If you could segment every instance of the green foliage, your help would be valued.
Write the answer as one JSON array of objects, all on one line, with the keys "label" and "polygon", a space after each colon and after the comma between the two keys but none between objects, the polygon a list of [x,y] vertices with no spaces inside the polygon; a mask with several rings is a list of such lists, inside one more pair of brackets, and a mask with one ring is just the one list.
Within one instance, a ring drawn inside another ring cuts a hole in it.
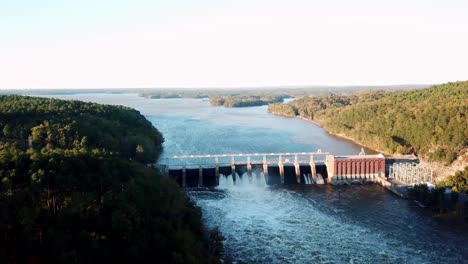
[{"label": "green foliage", "polygon": [[233,96],[211,97],[210,100],[210,104],[214,106],[235,107],[246,107],[266,105],[273,103],[282,102],[285,97],[280,95],[276,96],[265,95],[263,96]]},{"label": "green foliage", "polygon": [[[404,90],[422,88],[427,87],[427,85],[394,85],[390,86],[367,86],[363,88],[362,86],[287,86],[269,87],[227,88],[201,88],[197,89],[175,88],[170,89],[158,88],[144,89],[143,92],[139,89],[121,89],[117,90],[105,89],[95,89],[85,92],[90,93],[133,93],[137,92],[142,97],[150,99],[194,98],[210,98],[237,97],[241,96],[245,97],[258,96],[273,96],[292,97],[296,98],[314,95],[339,94],[343,95],[361,91],[364,89],[374,91],[385,89],[386,90]],[[71,94],[81,93],[84,91],[78,90],[54,90],[52,94]],[[34,94],[51,94],[51,92],[46,90],[35,90]],[[21,91],[25,94],[31,91]],[[3,93],[8,93],[8,91],[3,91]]]},{"label": "green foliage", "polygon": [[159,176],[158,170],[145,166],[149,162],[154,161],[163,141],[161,134],[142,116],[136,111],[128,108],[71,101],[14,96],[0,96],[0,123],[3,128],[0,145],[0,263],[22,263],[38,259],[43,263],[137,263],[151,261],[165,263],[218,263],[220,258],[210,255],[210,241],[203,228],[201,213],[172,180]]},{"label": "green foliage", "polygon": [[46,146],[57,148],[73,148],[86,137],[86,147],[93,148],[117,153],[122,157],[133,159],[137,156],[136,149],[139,144],[145,149],[144,155],[139,154],[139,160],[150,164],[156,160],[161,148],[164,138],[156,128],[137,111],[126,107],[105,105],[84,102],[19,96],[0,96],[0,126],[3,130],[4,141],[19,143],[21,147],[27,147],[29,136],[31,136],[33,147],[38,150]]},{"label": "green foliage", "polygon": [[343,95],[333,94],[314,96],[303,97],[290,102],[287,104],[282,104],[278,103],[269,105],[269,111],[278,115],[291,116],[298,116],[309,119],[314,120],[316,116],[324,113],[328,110],[331,110],[350,105],[360,103],[376,100],[384,96],[388,93],[377,89],[376,91],[362,91],[354,93],[350,95]]},{"label": "green foliage", "polygon": [[322,123],[326,129],[335,134],[342,134],[372,148],[390,153],[414,153],[424,158],[449,164],[468,148],[468,81],[433,86],[425,89],[387,93],[379,91],[363,92],[348,96],[332,95],[302,98],[289,103],[299,115]]},{"label": "green foliage", "polygon": [[468,147],[468,121],[466,117],[468,109],[468,82],[458,82],[439,85],[421,90],[394,93],[373,101],[355,104],[349,107],[343,107],[332,113],[326,113],[322,116],[326,123],[325,127],[335,133],[341,133],[352,137],[363,143],[391,153],[398,152],[412,152],[429,159],[449,164]]},{"label": "green foliage", "polygon": [[292,106],[288,104],[279,103],[275,103],[273,104],[269,104],[268,107],[268,112],[275,114],[284,116],[289,117],[295,117],[297,114],[293,107]]},{"label": "green foliage", "polygon": [[445,180],[438,183],[438,186],[442,188],[451,188],[453,192],[464,192],[468,193],[468,166],[466,166],[463,171],[458,171],[452,176],[448,176]]}]

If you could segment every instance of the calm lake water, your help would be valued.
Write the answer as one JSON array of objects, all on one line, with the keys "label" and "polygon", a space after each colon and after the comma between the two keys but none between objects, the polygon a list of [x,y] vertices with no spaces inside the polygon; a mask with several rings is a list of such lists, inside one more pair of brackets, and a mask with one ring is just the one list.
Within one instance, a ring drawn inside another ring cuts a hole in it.
[{"label": "calm lake water", "polygon": [[[409,201],[401,199],[377,185],[332,186],[322,185],[283,187],[271,187],[257,184],[223,185],[211,190],[188,190],[188,194],[202,209],[206,224],[210,227],[219,227],[226,237],[225,245],[226,251],[238,263],[468,263],[468,236],[438,224],[426,210]],[[322,129],[303,120],[278,117],[267,113],[266,107],[234,108],[211,107],[205,99],[145,99],[133,94],[75,94],[52,96],[59,98],[129,106],[138,110],[162,132],[166,140],[161,160],[177,155],[237,153],[306,152],[319,149],[335,154],[358,154],[360,146],[328,134]]]}]

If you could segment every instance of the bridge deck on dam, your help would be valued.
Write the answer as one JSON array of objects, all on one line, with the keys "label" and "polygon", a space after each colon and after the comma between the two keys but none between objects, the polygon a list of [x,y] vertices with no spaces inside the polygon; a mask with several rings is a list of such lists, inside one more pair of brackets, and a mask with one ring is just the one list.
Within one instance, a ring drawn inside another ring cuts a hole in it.
[{"label": "bridge deck on dam", "polygon": [[329,153],[318,150],[317,152],[284,153],[264,153],[242,154],[226,154],[204,155],[195,155],[173,156],[162,161],[163,164],[170,168],[181,167],[214,167],[216,163],[218,166],[235,164],[240,165],[244,164],[247,165],[261,164],[259,165],[270,164],[276,164],[280,163],[285,164],[295,164],[299,163],[303,164],[307,164],[311,162],[320,163],[324,163],[326,158]]},{"label": "bridge deck on dam", "polygon": [[314,152],[290,153],[236,154],[202,155],[174,156],[163,166],[168,176],[175,179],[182,187],[218,186],[220,177],[231,176],[234,184],[238,178],[248,177],[250,182],[253,177],[265,177],[265,181],[269,185],[286,184],[308,184],[324,182],[363,180],[372,180],[378,178],[385,177],[385,158],[381,155],[368,155],[334,156],[320,151]]},{"label": "bridge deck on dam", "polygon": [[[251,181],[253,177],[265,177],[265,181],[269,185],[284,184],[305,184],[309,182],[313,179],[317,180],[317,171],[326,171],[325,161],[328,154],[319,150],[315,152],[289,153],[224,154],[214,155],[201,155],[175,156],[167,160],[165,167],[168,176],[175,179],[181,186],[188,187],[197,187],[204,186],[209,187],[218,185],[220,177],[232,176],[234,184],[238,178],[247,177]],[[318,168],[323,166],[323,170]]]},{"label": "bridge deck on dam", "polygon": [[[382,154],[376,155],[366,155],[363,151],[359,155],[335,156],[318,151],[306,153],[284,153],[248,154],[196,155],[173,157],[170,162],[160,165],[169,177],[174,178],[182,187],[211,187],[218,186],[220,182],[231,181],[234,185],[238,181],[251,183],[256,182],[262,182],[268,185],[284,185],[345,182],[368,181],[380,184],[396,194],[401,195],[390,178],[410,178],[414,181],[415,170],[420,179],[432,179],[432,171],[425,169],[418,168],[413,164],[393,164],[389,171],[394,172],[390,175],[386,175],[386,159]],[[400,167],[412,169],[408,172],[403,170],[403,177]]]}]

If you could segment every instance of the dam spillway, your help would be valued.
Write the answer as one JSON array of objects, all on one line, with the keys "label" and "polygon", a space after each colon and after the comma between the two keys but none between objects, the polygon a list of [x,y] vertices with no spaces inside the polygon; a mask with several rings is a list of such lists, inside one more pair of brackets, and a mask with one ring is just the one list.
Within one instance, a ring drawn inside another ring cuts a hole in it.
[{"label": "dam spillway", "polygon": [[[321,183],[326,183],[339,180],[370,179],[382,175],[384,169],[383,156],[375,155],[362,155],[357,158],[353,156],[334,156],[319,150],[315,152],[289,153],[235,154],[203,155],[175,156],[167,160],[164,166],[166,174],[177,181],[183,187],[213,187],[218,186],[221,178],[229,176],[232,183],[258,181],[262,176],[267,185],[288,185]],[[372,172],[365,170],[367,164],[367,168],[372,168]],[[372,161],[374,165],[369,166],[368,161]],[[337,167],[340,163],[345,168]],[[380,170],[377,174],[373,169]],[[363,167],[362,171],[356,169]],[[343,163],[343,159],[349,161]],[[339,172],[338,176],[335,172]]]},{"label": "dam spillway", "polygon": [[215,187],[219,185],[223,177],[229,177],[234,185],[240,183],[264,182],[268,185],[301,185],[362,181],[378,182],[384,186],[393,185],[387,181],[390,174],[386,165],[386,159],[382,154],[374,155],[367,155],[363,152],[358,155],[336,156],[319,150],[315,152],[289,153],[223,154],[213,155],[203,155],[175,156],[168,159],[161,166],[166,175],[174,179],[183,187]]}]

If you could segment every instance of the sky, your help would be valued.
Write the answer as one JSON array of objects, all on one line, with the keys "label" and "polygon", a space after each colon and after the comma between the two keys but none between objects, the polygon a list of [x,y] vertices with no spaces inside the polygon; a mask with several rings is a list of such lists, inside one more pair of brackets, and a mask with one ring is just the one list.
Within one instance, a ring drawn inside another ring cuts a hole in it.
[{"label": "sky", "polygon": [[352,0],[281,0],[39,0],[0,0],[0,89],[27,88],[64,88],[233,87],[315,85],[379,85],[402,84],[431,84],[468,79],[468,0]]}]

